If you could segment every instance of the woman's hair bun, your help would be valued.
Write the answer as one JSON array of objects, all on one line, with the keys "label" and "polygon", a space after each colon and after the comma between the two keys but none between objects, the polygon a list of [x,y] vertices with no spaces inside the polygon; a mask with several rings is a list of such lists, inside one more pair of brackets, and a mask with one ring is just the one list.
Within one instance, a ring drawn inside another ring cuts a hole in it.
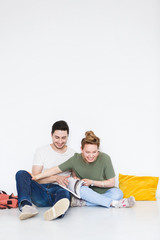
[{"label": "woman's hair bun", "polygon": [[94,144],[98,146],[98,149],[100,144],[100,139],[95,135],[93,131],[86,131],[85,134],[85,138],[83,138],[81,142],[82,148],[83,149],[85,144]]}]

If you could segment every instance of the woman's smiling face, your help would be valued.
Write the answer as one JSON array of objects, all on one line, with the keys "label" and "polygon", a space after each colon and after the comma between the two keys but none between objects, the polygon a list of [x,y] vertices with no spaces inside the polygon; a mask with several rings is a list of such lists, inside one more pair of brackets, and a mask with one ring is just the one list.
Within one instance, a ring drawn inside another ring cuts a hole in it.
[{"label": "woman's smiling face", "polygon": [[82,155],[85,161],[89,163],[90,163],[94,162],[97,158],[99,154],[98,147],[96,144],[85,144],[83,149],[81,148]]}]

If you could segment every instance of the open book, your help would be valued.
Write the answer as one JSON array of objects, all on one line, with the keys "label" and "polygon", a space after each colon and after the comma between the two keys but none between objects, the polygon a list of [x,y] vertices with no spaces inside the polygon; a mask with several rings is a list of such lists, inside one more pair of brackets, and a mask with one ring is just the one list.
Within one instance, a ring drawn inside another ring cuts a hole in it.
[{"label": "open book", "polygon": [[72,193],[72,194],[78,198],[81,198],[80,193],[80,188],[83,184],[85,182],[82,180],[72,178],[74,177],[69,177],[68,180],[69,181],[68,186],[64,186],[60,185],[61,187],[67,190]]}]

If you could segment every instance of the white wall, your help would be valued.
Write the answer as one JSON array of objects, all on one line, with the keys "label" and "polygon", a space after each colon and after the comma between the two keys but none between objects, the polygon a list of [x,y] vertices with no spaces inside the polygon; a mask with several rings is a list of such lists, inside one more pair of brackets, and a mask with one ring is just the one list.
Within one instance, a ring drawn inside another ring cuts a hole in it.
[{"label": "white wall", "polygon": [[159,15],[160,1],[152,0],[116,0],[112,1],[108,0],[58,0],[41,0],[15,1],[0,1],[0,122],[0,188],[9,192],[16,192],[14,176],[17,170],[22,169],[31,170],[32,160],[35,149],[40,146],[51,142],[50,133],[52,124],[56,121],[62,119],[66,120],[70,127],[70,134],[69,145],[80,152],[80,142],[86,130],[93,130],[101,139],[101,150],[107,153],[111,156],[116,173],[129,174],[160,176],[159,162],[160,158],[160,93],[159,69],[160,63],[160,19]]}]

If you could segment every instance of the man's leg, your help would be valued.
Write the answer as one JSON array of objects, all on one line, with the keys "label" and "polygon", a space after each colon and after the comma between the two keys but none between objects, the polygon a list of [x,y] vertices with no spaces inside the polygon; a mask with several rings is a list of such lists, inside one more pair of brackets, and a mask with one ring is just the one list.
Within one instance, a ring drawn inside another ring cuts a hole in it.
[{"label": "man's leg", "polygon": [[[45,212],[44,216],[46,220],[51,220],[64,215],[68,208],[70,203],[70,193],[56,184],[39,184],[35,181],[33,181],[31,175],[26,171],[21,170],[17,172],[16,177],[17,186],[18,198],[18,203],[20,211],[22,211],[22,214],[20,215],[20,219],[25,219],[34,216],[35,214],[29,211],[29,209],[33,208],[32,203],[33,202],[36,206],[41,207],[47,207],[52,206],[52,208]],[[38,212],[36,209],[36,215]],[[24,209],[24,214],[23,212]]]},{"label": "man's leg", "polygon": [[69,192],[58,185],[56,184],[49,184],[48,188],[49,198],[50,203],[52,207],[44,213],[44,219],[47,220],[52,220],[59,217],[63,217],[67,210],[68,210],[70,203],[70,194]]},{"label": "man's leg", "polygon": [[32,206],[31,195],[31,176],[27,171],[21,170],[16,173],[16,184],[18,196],[18,202],[19,210],[21,210],[21,209],[24,205],[28,205]]},{"label": "man's leg", "polygon": [[22,220],[35,216],[38,212],[38,211],[35,206],[32,205],[32,201],[36,206],[49,206],[48,201],[46,190],[45,191],[46,184],[42,185],[37,183],[38,182],[33,181],[31,176],[27,171],[21,170],[16,173],[16,181],[18,197],[18,202],[19,210],[21,211],[20,218]]}]

